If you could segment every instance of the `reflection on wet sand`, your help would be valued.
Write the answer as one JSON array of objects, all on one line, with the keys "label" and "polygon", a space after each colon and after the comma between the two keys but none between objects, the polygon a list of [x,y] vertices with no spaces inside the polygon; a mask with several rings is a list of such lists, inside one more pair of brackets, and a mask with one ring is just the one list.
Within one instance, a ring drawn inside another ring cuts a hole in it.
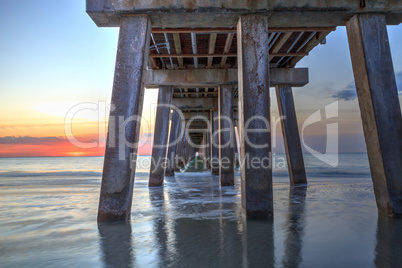
[{"label": "reflection on wet sand", "polygon": [[[224,219],[223,211],[229,210],[239,210],[238,205],[234,203],[223,204],[221,199],[216,201],[217,214],[212,219],[195,219],[191,217],[168,218],[173,214],[172,210],[180,211],[180,215],[186,215],[187,210],[194,210],[193,206],[174,206],[175,202],[166,201],[175,197],[168,195],[169,187],[164,188],[160,187],[149,190],[150,197],[155,214],[153,221],[154,231],[159,248],[158,252],[159,266],[164,267],[191,267],[196,266],[209,267],[236,267],[241,266],[254,267],[264,263],[269,267],[274,265],[274,250],[273,227],[272,222],[260,221],[248,221],[240,219]],[[205,204],[205,206],[195,206],[199,209],[209,210],[212,204]],[[219,189],[215,189],[217,196],[221,198],[226,194]],[[209,194],[211,189],[201,189],[203,193],[197,194]],[[187,203],[182,200],[179,204]],[[187,199],[190,197],[180,196]]]},{"label": "reflection on wet sand", "polygon": [[377,242],[375,252],[375,260],[374,262],[376,267],[401,267],[402,263],[402,219],[395,219],[384,217],[378,217],[377,228]]},{"label": "reflection on wet sand", "polygon": [[116,267],[117,264],[119,268],[120,267],[133,267],[132,250],[132,246],[131,235],[132,233],[131,224],[122,222],[124,223],[99,223],[98,228],[100,236],[100,240],[102,255],[102,261],[105,267]]},{"label": "reflection on wet sand", "polygon": [[285,252],[284,256],[282,260],[283,267],[299,267],[302,262],[302,239],[304,234],[305,222],[305,205],[307,186],[291,186],[289,192],[288,215],[288,224],[286,232],[287,234],[285,242]]},{"label": "reflection on wet sand", "polygon": [[274,253],[275,246],[274,245],[274,240],[273,221],[267,221],[247,220],[245,226],[245,230],[243,230],[243,250],[246,254],[243,255],[242,263],[244,267],[273,267],[275,262]]},{"label": "reflection on wet sand", "polygon": [[[354,203],[351,209],[344,208],[329,222],[314,210],[321,207],[312,205],[306,206],[307,186],[300,186],[287,188],[283,187],[277,195],[278,213],[275,218],[276,228],[273,221],[253,221],[243,219],[239,195],[240,190],[235,187],[220,188],[217,182],[211,182],[210,178],[189,178],[180,176],[175,178],[169,178],[164,187],[148,188],[138,198],[142,199],[135,208],[132,224],[98,224],[100,241],[101,259],[105,267],[146,267],[273,267],[277,258],[276,266],[289,267],[315,266],[320,267],[338,267],[342,263],[354,263],[356,267],[374,265],[378,267],[399,267],[402,262],[402,220],[398,219],[378,218],[376,235],[377,241],[376,245],[370,244],[370,236],[374,237],[374,228],[370,229],[370,223],[362,222],[353,226],[353,222],[344,219],[358,220],[352,212],[361,210],[364,204],[358,206]],[[341,237],[331,235],[327,237],[322,221]],[[348,250],[340,250],[343,240],[352,242]],[[343,254],[341,259],[336,259],[337,254],[328,253],[331,249],[338,250]],[[338,228],[358,228],[351,230],[344,229],[347,236],[343,237]],[[317,188],[308,191],[310,200],[314,200],[310,195],[317,194]],[[325,196],[329,195],[328,191],[322,191]],[[325,245],[325,249],[321,249],[318,245]],[[323,229],[318,229],[317,226],[323,226]],[[329,258],[335,261],[328,262]],[[277,248],[275,253],[275,241]]]},{"label": "reflection on wet sand", "polygon": [[153,187],[149,189],[149,193],[152,207],[153,207],[156,215],[153,218],[153,227],[154,225],[153,231],[155,234],[156,240],[158,247],[158,258],[162,264],[164,260],[169,259],[170,254],[168,252],[168,234],[169,236],[167,225],[169,223],[167,219],[167,206],[164,195],[164,187]]}]

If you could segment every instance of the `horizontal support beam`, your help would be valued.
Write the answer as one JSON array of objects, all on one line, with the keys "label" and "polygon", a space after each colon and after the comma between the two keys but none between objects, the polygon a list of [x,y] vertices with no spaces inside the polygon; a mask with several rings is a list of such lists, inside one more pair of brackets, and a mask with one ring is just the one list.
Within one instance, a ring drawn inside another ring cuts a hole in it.
[{"label": "horizontal support beam", "polygon": [[149,57],[152,58],[167,58],[171,57],[178,58],[194,58],[213,57],[237,57],[237,54],[235,53],[230,53],[226,54],[150,54]]},{"label": "horizontal support beam", "polygon": [[[211,120],[209,118],[210,113],[208,112],[184,112],[183,110],[184,119],[188,121],[188,120],[193,119],[193,122],[195,122],[200,121],[205,122],[205,118],[209,120],[207,121]],[[232,109],[234,110],[234,120],[238,120],[238,114],[236,109]],[[204,118],[194,119],[194,118],[197,116],[201,116]],[[235,99],[236,101],[239,99]]]},{"label": "horizontal support beam", "polygon": [[335,1],[313,1],[309,0],[289,1],[274,1],[270,0],[250,1],[233,1],[217,0],[189,1],[174,0],[166,1],[122,0],[86,0],[86,11],[97,25],[101,27],[119,27],[121,16],[144,14],[149,15],[154,28],[212,28],[235,28],[239,17],[245,14],[266,14],[269,18],[269,27],[325,27],[344,26],[346,21],[356,14],[373,12],[386,14],[387,24],[400,24],[402,20],[402,2],[394,0],[368,1],[349,0]]},{"label": "horizontal support beam", "polygon": [[215,96],[219,93],[215,91],[216,92],[206,92],[202,91],[200,92],[175,92],[174,91],[173,96],[183,96],[181,97],[185,96],[188,97],[190,95],[201,95],[199,96],[206,95],[213,95]]},{"label": "horizontal support beam", "polygon": [[[210,113],[208,112],[183,112],[184,118],[185,120],[189,120],[197,116],[202,117],[208,119],[209,122]],[[198,119],[201,120],[201,119],[202,118]]]},{"label": "horizontal support beam", "polygon": [[158,87],[166,84],[173,85],[177,87],[191,87],[195,88],[200,87],[216,87],[221,84],[237,84],[237,69],[191,69],[187,70],[146,70],[145,87]]},{"label": "horizontal support beam", "polygon": [[[211,109],[207,108],[199,108],[189,107],[185,107],[180,109],[184,112],[203,112],[211,110]],[[214,108],[212,110],[216,109],[216,107]]]},{"label": "horizontal support beam", "polygon": [[[237,69],[203,69],[181,70],[156,70],[150,69],[146,71],[145,82],[146,87],[172,86],[177,87],[191,87],[195,88],[200,87],[216,87],[225,84],[237,84],[238,80],[238,73]],[[272,68],[270,71],[270,86],[273,87],[280,84],[286,84],[295,87],[301,87],[305,85],[309,82],[308,73],[308,68]]]},{"label": "horizontal support beam", "polygon": [[[150,53],[149,58],[197,58],[220,57],[237,57],[237,53],[229,53],[227,54],[151,54]],[[297,53],[271,53],[269,54],[270,58],[277,57],[285,57],[304,56],[308,56],[309,53],[299,52]]]},{"label": "horizontal support beam", "polygon": [[186,129],[190,135],[191,136],[193,137],[202,136],[202,134],[206,132],[209,129],[205,126],[203,127],[194,127],[193,129],[193,127]]},{"label": "horizontal support beam", "polygon": [[[180,28],[170,29],[154,28],[151,33],[192,33],[207,34],[218,33],[223,34],[232,33],[236,33],[236,28],[195,28],[197,29],[191,28]],[[277,32],[306,32],[329,31],[334,31],[337,27],[271,27],[268,29],[270,33]]]},{"label": "horizontal support beam", "polygon": [[[189,120],[194,117],[198,115],[205,116],[203,117],[209,118],[209,110],[218,110],[218,103],[217,105],[218,98],[173,98],[171,104],[182,110],[183,114],[184,114],[185,120]],[[238,98],[235,98],[235,103],[233,106],[234,117],[237,121],[238,117]],[[200,119],[197,119],[193,121],[204,121]]]},{"label": "horizontal support beam", "polygon": [[189,122],[186,122],[186,129],[193,128],[204,128],[208,125],[207,124],[205,121],[192,121],[190,125]]},{"label": "horizontal support beam", "polygon": [[172,101],[172,105],[173,105],[180,109],[184,110],[187,108],[201,108],[204,110],[209,110],[213,109],[217,107],[217,98],[174,98]]}]

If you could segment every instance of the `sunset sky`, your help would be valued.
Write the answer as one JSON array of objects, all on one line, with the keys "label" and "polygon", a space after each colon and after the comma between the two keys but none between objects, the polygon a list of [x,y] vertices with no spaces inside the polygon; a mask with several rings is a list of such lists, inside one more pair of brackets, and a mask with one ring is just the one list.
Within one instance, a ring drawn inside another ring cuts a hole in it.
[{"label": "sunset sky", "polygon": [[[118,28],[98,28],[85,12],[85,1],[57,0],[18,0],[20,1],[2,1],[2,14],[0,21],[2,28],[0,49],[0,157],[33,156],[80,156],[103,155],[107,114],[107,108],[110,102],[118,37]],[[339,116],[331,121],[325,121],[306,127],[303,137],[305,143],[319,151],[325,151],[326,124],[337,122],[339,127],[339,148],[341,152],[365,152],[365,146],[357,101],[353,81],[353,75],[345,27],[338,27],[327,39],[327,44],[319,46],[299,63],[297,67],[308,67],[310,71],[310,82],[306,87],[293,89],[300,128],[307,117],[319,110],[323,111],[326,105],[339,101]],[[147,89],[145,99],[143,115],[144,119],[141,132],[144,145],[138,150],[142,154],[150,154],[150,138],[152,137],[157,89]],[[402,25],[388,27],[388,31],[399,92],[399,99],[401,102],[402,80]],[[78,148],[66,139],[65,120],[72,123],[72,132],[78,141],[97,144],[93,148]],[[278,142],[273,147],[274,152],[283,152],[283,145],[279,124],[272,137]],[[278,118],[275,92],[271,88],[272,116]],[[77,109],[77,105],[86,105],[87,109],[78,111],[72,118],[65,116]]]}]

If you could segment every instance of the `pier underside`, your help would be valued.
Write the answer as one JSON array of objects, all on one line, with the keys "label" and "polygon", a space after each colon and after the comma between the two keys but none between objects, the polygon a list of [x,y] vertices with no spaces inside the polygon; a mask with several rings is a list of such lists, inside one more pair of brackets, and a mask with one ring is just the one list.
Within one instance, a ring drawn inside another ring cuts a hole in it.
[{"label": "pier underside", "polygon": [[[234,166],[239,162],[241,169],[241,190],[243,211],[247,218],[273,219],[272,166],[268,164],[272,159],[270,124],[270,87],[276,88],[287,157],[291,185],[307,183],[292,90],[309,82],[308,68],[296,68],[297,63],[317,46],[326,43],[326,37],[340,25],[347,26],[352,61],[379,213],[396,218],[402,214],[402,121],[386,28],[386,24],[399,24],[402,20],[402,1],[396,1],[278,1],[201,1],[196,5],[191,1],[87,0],[87,12],[99,27],[120,27],[120,32],[112,100],[115,110],[111,112],[107,144],[98,217],[99,221],[129,220],[130,215],[138,137],[144,87],[159,87],[159,94],[149,186],[163,186],[164,176],[172,176],[197,153],[214,175],[219,175],[221,188],[234,185]],[[260,165],[250,166],[252,159],[257,159]]]}]

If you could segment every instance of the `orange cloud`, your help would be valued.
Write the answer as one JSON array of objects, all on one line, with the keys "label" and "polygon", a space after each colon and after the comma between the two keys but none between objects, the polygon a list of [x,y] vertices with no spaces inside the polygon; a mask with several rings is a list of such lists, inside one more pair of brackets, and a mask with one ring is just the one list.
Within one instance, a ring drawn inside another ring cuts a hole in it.
[{"label": "orange cloud", "polygon": [[63,143],[50,145],[49,144],[45,145],[21,144],[0,144],[0,157],[23,157],[46,156],[99,156],[104,154],[104,148],[98,147],[93,148],[89,149],[81,149],[76,147],[67,141]]},{"label": "orange cloud", "polygon": [[[46,156],[103,156],[105,151],[105,141],[98,142],[97,135],[90,135],[86,136],[74,137],[81,142],[96,142],[96,146],[92,148],[81,148],[76,146],[64,137],[41,137],[21,136],[17,137],[13,136],[0,137],[0,157],[23,157]],[[151,143],[151,139],[142,138],[138,152],[141,155],[150,155],[152,150]]]}]

